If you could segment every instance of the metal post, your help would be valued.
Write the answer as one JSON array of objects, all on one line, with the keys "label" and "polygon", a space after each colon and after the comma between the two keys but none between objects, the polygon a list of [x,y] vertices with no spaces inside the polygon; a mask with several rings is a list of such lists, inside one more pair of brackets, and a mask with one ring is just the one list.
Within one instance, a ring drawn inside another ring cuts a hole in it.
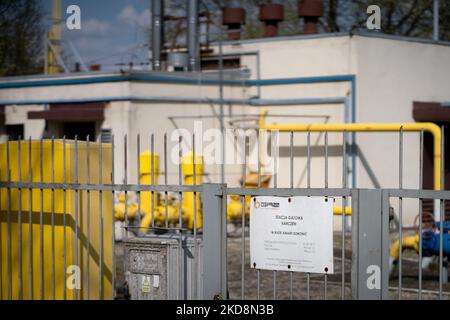
[{"label": "metal post", "polygon": [[[402,275],[403,263],[402,265],[403,259],[403,201],[402,197],[399,197],[399,213],[398,217],[399,221],[399,231],[398,235],[400,248],[399,250],[398,265],[398,299],[401,300],[402,298]],[[399,138],[399,189],[403,189],[403,127],[400,127]]]},{"label": "metal post", "polygon": [[199,63],[198,60],[199,53],[198,48],[198,40],[199,36],[198,31],[198,24],[199,0],[188,0],[188,36],[187,43],[189,58],[189,70],[193,71],[197,71]]},{"label": "metal post", "polygon": [[[74,261],[76,266],[79,266],[79,259],[80,257],[79,246],[79,200],[80,202],[79,190],[75,188],[74,203],[74,212],[75,218],[74,225],[75,223],[74,230],[74,257],[75,257]],[[75,174],[74,181],[77,185],[79,183],[78,168],[79,168],[78,151],[78,138],[75,134],[74,141],[74,152],[75,162],[74,160]],[[78,300],[78,292],[80,289],[80,297],[82,293],[81,288],[74,290],[74,300]]]},{"label": "metal post", "polygon": [[[23,262],[22,255],[22,192],[21,188],[18,188],[17,198],[18,204],[18,210],[17,227],[18,235],[17,233],[18,239],[18,249],[17,253],[18,261],[18,266],[17,270],[18,274],[18,300],[23,300],[23,277],[22,266]],[[21,172],[21,138],[20,135],[17,142],[18,154],[17,165],[18,163],[18,181],[20,182],[22,181]]]},{"label": "metal post", "polygon": [[[179,232],[179,278],[178,276],[179,284],[179,294],[178,298],[181,300],[185,299],[183,281],[184,281],[183,276],[184,267],[183,262],[183,253],[184,255],[183,248],[183,222],[182,209],[183,193],[179,192]],[[183,185],[182,174],[182,157],[183,153],[182,146],[182,136],[180,134],[178,144],[179,148],[178,161],[179,161],[178,168],[178,183],[180,186]],[[153,160],[153,155],[151,155],[151,156]],[[153,197],[152,200],[153,202]]]},{"label": "metal post", "polygon": [[[28,203],[29,201],[29,210],[28,214],[29,222],[28,237],[29,257],[28,255],[29,263],[29,300],[33,300],[33,224],[32,219],[33,213],[32,202],[33,204],[32,192],[33,188],[29,188],[28,193],[29,191]],[[28,164],[29,182],[33,182],[33,176],[32,178],[33,173],[32,168],[32,143],[31,136],[29,136],[28,145]]]},{"label": "metal post", "polygon": [[434,0],[433,3],[433,40],[435,41],[439,41],[439,0]]},{"label": "metal post", "polygon": [[47,45],[48,40],[47,35],[45,35],[43,40],[44,52],[44,74],[48,74],[48,43]]},{"label": "metal post", "polygon": [[[256,56],[257,58],[257,80],[260,81],[261,79],[261,75],[260,52],[258,51]],[[261,86],[258,82],[257,89],[257,94],[258,98],[261,98]]]},{"label": "metal post", "polygon": [[[63,289],[63,300],[66,300],[67,296],[67,271],[66,273],[67,267],[67,229],[66,231],[67,223],[67,194],[66,189],[63,189],[63,275],[64,273],[63,282],[64,280]],[[63,182],[67,184],[67,167],[66,163],[67,158],[66,149],[66,138],[64,135],[63,140]]]},{"label": "metal post", "polygon": [[[241,235],[241,299],[244,300],[245,296],[245,223],[246,219],[245,215],[246,203],[246,199],[245,195],[241,197],[242,205],[242,213],[241,220],[242,218]],[[242,178],[242,188],[246,188],[246,176],[247,158],[248,150],[247,152],[248,140],[248,136],[244,136],[243,147],[243,155]]]},{"label": "metal post", "polygon": [[[51,269],[52,279],[52,299],[55,300],[56,298],[56,275],[55,266],[56,262],[55,245],[55,189],[53,186],[51,189],[51,247],[52,265]],[[52,135],[51,142],[51,181],[53,185],[55,182],[55,153],[54,138]]]},{"label": "metal post", "polygon": [[153,70],[161,70],[161,53],[163,42],[163,28],[164,4],[162,0],[152,0],[152,62]]},{"label": "metal post", "polygon": [[[418,299],[421,300],[422,298],[422,258],[423,260],[422,243],[423,239],[421,235],[422,235],[423,231],[423,199],[419,198],[419,248],[418,271]],[[419,189],[423,189],[423,161],[424,139],[424,132],[423,129],[420,133],[420,148],[419,155],[420,159],[419,166]]]},{"label": "metal post", "polygon": [[[44,299],[44,244],[44,240],[43,213],[44,190],[40,187],[40,197],[39,220],[39,239],[40,237],[39,245],[40,265],[39,269],[40,279],[40,300]],[[40,149],[39,155],[40,161],[39,160],[40,170],[40,183],[44,182],[43,159],[43,141],[44,140],[40,139],[39,149]]]},{"label": "metal post", "polygon": [[[99,210],[98,214],[99,224],[99,264],[98,262],[99,270],[99,300],[103,299],[103,263],[104,259],[103,254],[103,200],[103,194],[102,190],[99,190]],[[103,154],[103,148],[101,138],[98,144],[98,155],[99,185],[103,184]],[[114,233],[114,229],[112,229],[112,233]]]},{"label": "metal post", "polygon": [[[164,133],[164,183],[167,187],[168,183],[168,169],[167,164],[168,166],[167,155],[167,133]],[[164,193],[165,197],[165,227],[166,229],[169,228],[169,224],[168,207],[168,194],[167,189]]]},{"label": "metal post", "polygon": [[[90,190],[86,190],[86,293],[86,297],[88,301],[90,298],[90,260],[91,256],[90,247],[91,246],[90,242],[90,201],[91,195]],[[86,183],[90,185],[90,153],[89,134],[86,137]]]},{"label": "metal post", "polygon": [[[3,276],[0,276],[0,300],[4,300],[3,290],[4,286]],[[1,207],[2,201],[2,188],[0,188],[0,212],[2,207],[2,205]],[[3,243],[3,230],[2,232],[3,227],[1,225],[0,230],[0,238]],[[0,256],[3,260],[3,246],[1,243],[0,248]],[[0,275],[3,275],[3,266],[1,262],[0,265]],[[1,171],[0,169],[0,182],[4,182],[2,180]]]},{"label": "metal post", "polygon": [[[7,266],[8,296],[8,300],[12,300],[12,250],[11,243],[12,239],[11,220],[11,189],[9,186],[7,189],[7,201],[6,205],[7,209],[6,215],[7,231]],[[11,183],[11,178],[10,155],[10,140],[9,136],[6,145],[6,178],[8,183]],[[42,255],[41,260],[42,262]]]},{"label": "metal post", "polygon": [[[445,211],[445,199],[440,199],[440,215],[439,238],[439,300],[442,300],[443,296],[443,290],[444,274],[443,270],[444,264],[444,258],[443,254],[444,240],[443,236],[444,236]],[[441,129],[442,134],[441,143],[441,179],[440,183],[441,191],[445,190],[445,128],[443,125]],[[446,282],[448,277],[446,277]]]},{"label": "metal post", "polygon": [[225,143],[224,120],[224,112],[223,107],[224,109],[223,102],[224,96],[223,91],[224,93],[223,82],[223,31],[221,27],[220,29],[219,53],[219,90],[220,108],[219,112],[221,136],[222,147],[221,152],[221,179],[220,181],[222,184],[226,182],[224,180],[225,178]]},{"label": "metal post", "polygon": [[[113,291],[112,296],[113,300],[116,296],[115,277],[116,266],[115,251],[115,219],[114,215],[115,197],[115,193],[113,190],[111,193],[112,220],[111,228],[112,226],[111,239],[111,243],[112,265],[112,273],[111,286]],[[114,157],[115,149],[114,135],[112,135],[111,140],[111,183],[115,185],[115,161]]]},{"label": "metal post", "polygon": [[[137,137],[136,145],[137,143],[136,151],[137,171],[137,185],[140,186],[140,171],[141,173],[140,164],[140,135],[138,132]],[[141,192],[139,191],[136,193],[138,205],[137,220],[137,224],[140,225],[141,223]],[[137,229],[138,234],[140,233],[139,229]]]},{"label": "metal post", "polygon": [[352,227],[352,269],[351,273],[352,295],[354,299],[362,299],[366,300],[381,299],[384,297],[383,290],[387,290],[387,286],[382,288],[382,270],[387,270],[387,268],[383,268],[386,264],[386,259],[383,259],[383,238],[382,233],[384,224],[383,217],[389,210],[385,213],[382,209],[382,190],[377,189],[373,190],[363,189],[358,189],[353,192],[352,197],[352,216],[353,220]]},{"label": "metal post", "polygon": [[203,274],[203,299],[226,299],[227,287],[226,274],[227,270],[226,261],[226,242],[227,238],[226,231],[226,223],[224,223],[223,201],[227,201],[224,192],[225,185],[221,184],[202,184],[203,192],[202,191],[203,200],[203,237],[204,251]]}]

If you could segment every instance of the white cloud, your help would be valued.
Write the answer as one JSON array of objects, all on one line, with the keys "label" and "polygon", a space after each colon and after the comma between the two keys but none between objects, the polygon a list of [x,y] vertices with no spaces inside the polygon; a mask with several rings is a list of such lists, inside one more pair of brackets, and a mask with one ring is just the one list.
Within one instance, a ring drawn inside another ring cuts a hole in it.
[{"label": "white cloud", "polygon": [[127,24],[131,26],[133,26],[137,25],[142,27],[146,27],[150,26],[151,15],[150,10],[149,8],[148,8],[141,12],[137,12],[135,8],[131,5],[126,5],[119,14],[118,16],[119,20],[120,20]]},{"label": "white cloud", "polygon": [[98,20],[98,19],[93,18],[82,22],[81,27],[82,32],[88,35],[104,35],[108,34],[111,30],[112,29],[112,25],[107,21]]},{"label": "white cloud", "polygon": [[75,43],[76,47],[82,50],[87,51],[94,51],[105,48],[111,41],[107,38],[99,38],[85,37],[81,37],[77,39]]}]

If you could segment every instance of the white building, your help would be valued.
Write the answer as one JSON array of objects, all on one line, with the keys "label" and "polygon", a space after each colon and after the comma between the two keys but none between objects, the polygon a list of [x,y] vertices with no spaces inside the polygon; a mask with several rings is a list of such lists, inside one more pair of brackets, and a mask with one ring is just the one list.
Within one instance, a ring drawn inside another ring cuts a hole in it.
[{"label": "white building", "polygon": [[[374,34],[332,34],[268,38],[224,43],[225,56],[241,64],[241,70],[227,71],[224,76],[224,124],[227,129],[243,123],[254,126],[258,124],[256,119],[262,108],[268,109],[267,123],[340,123],[344,122],[407,123],[419,121],[431,121],[446,126],[450,120],[450,110],[445,107],[450,100],[450,43],[436,42]],[[1,139],[5,141],[7,133],[34,138],[71,136],[74,132],[106,137],[110,129],[115,137],[116,154],[115,171],[117,182],[123,180],[123,143],[125,133],[129,139],[128,172],[129,181],[136,182],[136,134],[141,134],[141,151],[150,149],[150,134],[155,133],[155,150],[159,155],[163,155],[163,134],[168,133],[170,151],[175,142],[170,142],[170,136],[175,127],[193,130],[195,120],[201,120],[203,129],[219,127],[220,88],[217,73],[158,72],[86,73],[4,78],[0,79],[0,105],[3,105],[4,123],[0,123]],[[398,187],[399,173],[399,133],[356,133],[358,154],[349,156],[348,185],[364,188],[383,187]],[[403,188],[419,188],[419,133],[404,133]],[[342,187],[342,133],[329,133],[329,187]],[[313,133],[311,137],[311,187],[324,187],[323,134]],[[307,186],[306,169],[306,133],[295,133],[294,185],[303,187]],[[289,187],[289,134],[281,134],[279,187]],[[432,177],[430,139],[426,136],[424,171],[425,188],[432,187]],[[241,165],[226,165],[226,183],[236,186],[241,175]],[[411,225],[418,212],[417,202],[404,200],[405,225]],[[207,165],[205,181],[220,182],[220,165]],[[177,165],[168,161],[169,183],[178,183]],[[242,116],[255,115],[252,121],[242,122]],[[416,102],[429,102],[434,104],[420,104]]]}]

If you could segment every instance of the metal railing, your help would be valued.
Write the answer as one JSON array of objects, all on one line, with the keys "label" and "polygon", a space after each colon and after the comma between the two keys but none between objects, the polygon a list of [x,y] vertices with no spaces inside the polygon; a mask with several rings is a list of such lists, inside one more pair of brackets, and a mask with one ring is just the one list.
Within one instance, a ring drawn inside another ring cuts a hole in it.
[{"label": "metal railing", "polygon": [[[157,184],[154,161],[155,147],[154,135],[150,136],[151,183],[145,185],[139,181],[141,145],[141,136],[136,136],[137,183],[131,185],[128,178],[129,139],[125,136],[123,142],[123,183],[115,183],[115,144],[113,135],[111,144],[102,144],[86,141],[58,139],[33,141],[29,140],[4,143],[0,160],[0,245],[0,291],[2,299],[111,299],[116,296],[118,263],[116,249],[114,208],[116,193],[125,193],[124,217],[125,242],[130,231],[136,237],[155,236],[163,232],[177,235],[180,249],[187,234],[194,238],[193,264],[198,263],[198,239],[204,242],[203,288],[194,288],[194,298],[215,298],[246,299],[250,298],[297,299],[302,298],[345,299],[349,298],[376,299],[393,298],[389,293],[394,289],[398,291],[397,298],[401,299],[417,285],[417,298],[422,299],[424,291],[441,299],[449,297],[446,281],[447,260],[444,250],[444,223],[434,225],[439,245],[437,287],[423,285],[422,262],[424,256],[422,235],[424,231],[422,205],[423,199],[432,199],[438,203],[440,221],[445,221],[445,201],[450,199],[450,192],[444,190],[403,189],[403,131],[399,130],[399,187],[395,189],[360,189],[347,187],[348,163],[347,131],[342,133],[342,187],[329,188],[329,133],[324,131],[323,166],[324,178],[322,188],[312,187],[311,152],[311,132],[306,132],[306,188],[293,186],[296,175],[294,156],[294,132],[289,131],[289,170],[289,187],[279,187],[279,171],[272,172],[273,186],[262,187],[261,139],[257,139],[258,157],[257,187],[251,188],[246,186],[249,151],[249,137],[244,137],[242,151],[244,161],[241,174],[241,187],[228,187],[223,184],[197,184],[197,175],[195,135],[192,135],[192,185],[187,185],[183,179],[182,159],[184,155],[181,136],[178,141],[178,184],[168,184],[168,143],[166,134],[163,141],[164,159],[163,164],[164,184]],[[339,204],[341,228],[334,233],[336,274],[316,274],[251,269],[248,259],[248,220],[246,216],[246,198],[257,196],[317,196],[335,198]],[[404,264],[403,241],[399,241],[397,286],[390,275],[393,260],[389,257],[392,241],[403,239],[405,231],[402,201],[407,198],[418,199],[419,208],[417,282],[404,286]],[[238,236],[226,233],[227,199],[229,195],[240,196],[243,211],[239,220],[240,232]],[[151,193],[151,226],[142,227],[142,193]],[[73,274],[66,272],[70,265],[81,266],[81,289],[73,290],[67,287]],[[391,201],[399,198],[398,214],[399,228],[395,231],[390,229]],[[189,228],[183,217],[186,213],[182,205],[184,197],[193,197],[192,206],[187,213],[192,215],[193,227]],[[177,220],[169,222],[169,194],[178,199]],[[129,219],[129,193],[136,194],[137,214],[133,221]],[[156,204],[155,194],[161,194],[162,221],[155,219]],[[279,162],[278,145],[271,144],[275,169]],[[380,277],[379,286],[376,280],[368,287],[368,281],[378,266]],[[183,299],[186,282],[180,278],[178,298]],[[199,194],[201,198],[202,222],[197,218]],[[423,160],[421,157],[418,176],[422,185]],[[420,134],[420,153],[423,154],[423,130]],[[184,272],[185,265],[177,265],[180,276]],[[351,231],[347,211],[351,206]],[[442,151],[441,164],[445,163]]]},{"label": "metal railing", "polygon": [[[328,174],[329,170],[328,157],[328,132],[324,132],[324,188],[311,188],[311,135],[308,131],[306,144],[307,150],[307,165],[306,172],[307,188],[294,188],[294,136],[294,132],[289,132],[290,138],[289,151],[289,176],[290,188],[278,188],[278,175],[275,169],[273,176],[273,188],[262,188],[261,183],[261,159],[258,159],[258,183],[257,188],[227,188],[227,195],[239,195],[242,199],[242,203],[245,203],[245,196],[283,196],[287,197],[296,196],[321,196],[326,197],[341,198],[342,208],[343,213],[347,205],[351,201],[352,191],[347,186],[347,166],[346,157],[343,157],[342,170],[342,188],[328,188]],[[346,266],[345,245],[347,233],[345,227],[347,224],[346,219],[346,214],[341,214],[342,227],[340,233],[341,249],[340,266],[341,266],[339,286],[340,286],[340,299],[346,299],[346,284],[351,279],[346,279]],[[240,296],[235,295],[235,298],[246,299],[246,286],[245,271],[250,262],[246,262],[245,254],[246,248],[246,234],[245,227],[246,223],[245,214],[245,206],[243,206],[241,224],[241,285]],[[244,163],[242,167],[242,185],[246,186],[246,162],[249,153],[248,148],[248,136],[245,141],[244,156],[243,155]],[[273,271],[273,286],[271,299],[278,299],[278,290],[277,281],[280,271]],[[262,298],[261,291],[261,275],[263,271],[256,269],[256,299]],[[288,287],[290,300],[294,298],[294,272],[289,271],[289,282]],[[306,273],[305,299],[310,299],[311,293],[311,274]],[[322,298],[328,299],[328,276],[326,273],[323,277],[323,294]],[[272,155],[275,162],[273,167],[278,168],[278,149],[276,145],[272,151]],[[342,155],[347,154],[345,141],[346,137],[345,133],[343,134]],[[261,155],[261,140],[258,138],[258,155]]]}]

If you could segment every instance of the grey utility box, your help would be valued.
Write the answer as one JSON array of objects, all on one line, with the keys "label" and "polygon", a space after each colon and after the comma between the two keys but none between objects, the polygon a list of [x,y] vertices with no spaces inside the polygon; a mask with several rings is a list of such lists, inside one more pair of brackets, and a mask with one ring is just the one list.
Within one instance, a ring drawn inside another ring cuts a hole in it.
[{"label": "grey utility box", "polygon": [[[180,255],[180,235],[174,234],[163,234],[161,235],[148,235],[141,237],[130,238],[124,242],[125,246],[125,269],[130,295],[132,300],[154,300],[177,299],[203,299],[203,245],[201,237],[197,235],[197,254],[195,255],[194,239],[192,235],[182,236],[182,249]],[[194,255],[197,257],[194,261]]]}]

